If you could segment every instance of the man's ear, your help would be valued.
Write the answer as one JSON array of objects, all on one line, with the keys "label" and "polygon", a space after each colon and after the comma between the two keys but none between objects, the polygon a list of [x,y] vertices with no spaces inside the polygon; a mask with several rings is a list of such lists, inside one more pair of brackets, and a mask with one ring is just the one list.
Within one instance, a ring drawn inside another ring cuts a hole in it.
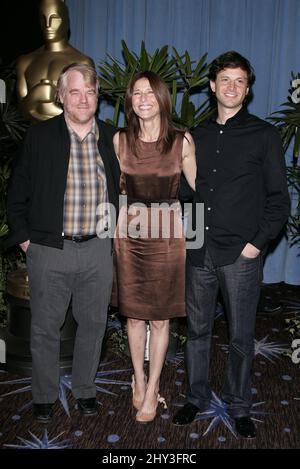
[{"label": "man's ear", "polygon": [[211,80],[210,81],[210,87],[213,93],[214,91],[215,93],[215,82]]}]

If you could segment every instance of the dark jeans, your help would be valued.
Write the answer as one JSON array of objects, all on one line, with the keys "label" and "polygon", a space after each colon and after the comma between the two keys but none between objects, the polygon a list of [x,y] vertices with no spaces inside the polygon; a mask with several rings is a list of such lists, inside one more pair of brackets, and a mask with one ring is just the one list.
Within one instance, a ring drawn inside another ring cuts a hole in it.
[{"label": "dark jeans", "polygon": [[256,313],[262,278],[262,258],[260,254],[256,259],[251,259],[240,256],[233,264],[214,268],[207,250],[203,267],[196,267],[187,262],[187,277],[186,281],[188,334],[186,350],[186,357],[189,385],[187,400],[202,409],[208,407],[211,397],[211,390],[209,384],[209,372],[211,341],[218,293],[220,288],[224,300],[229,328],[229,351],[224,384],[222,398],[228,405],[228,412],[233,417],[249,416],[251,404],[251,392],[250,377],[252,361],[254,356],[254,337]]}]

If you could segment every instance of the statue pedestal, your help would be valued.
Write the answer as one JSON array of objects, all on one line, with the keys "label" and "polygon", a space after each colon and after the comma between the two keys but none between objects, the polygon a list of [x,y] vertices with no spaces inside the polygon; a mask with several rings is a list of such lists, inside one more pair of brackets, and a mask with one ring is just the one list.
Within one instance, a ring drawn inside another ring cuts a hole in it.
[{"label": "statue pedestal", "polygon": [[[8,299],[10,306],[10,312],[8,320],[8,325],[3,335],[6,347],[6,369],[9,371],[27,375],[31,375],[30,331],[31,314],[30,309],[28,279],[26,269],[19,269],[8,274],[7,287]],[[63,375],[71,372],[72,364],[74,342],[77,325],[72,314],[71,307],[69,307],[64,325],[61,330],[60,353],[60,373]]]}]

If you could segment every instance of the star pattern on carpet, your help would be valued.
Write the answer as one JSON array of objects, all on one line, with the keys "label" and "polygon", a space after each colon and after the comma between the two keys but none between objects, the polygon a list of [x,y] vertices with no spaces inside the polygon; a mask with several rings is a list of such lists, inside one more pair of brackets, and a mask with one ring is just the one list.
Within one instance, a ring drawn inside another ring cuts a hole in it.
[{"label": "star pattern on carpet", "polygon": [[[112,361],[100,364],[100,369],[96,374],[95,380],[97,392],[101,393],[105,393],[115,397],[118,395],[102,386],[106,385],[119,385],[128,386],[132,382],[124,380],[109,378],[107,377],[109,376],[130,371],[130,369],[104,369],[108,366],[117,361],[116,359]],[[70,391],[72,387],[71,376],[67,374],[60,377],[59,390],[59,399],[68,417],[70,417],[70,411],[68,399],[68,391]],[[21,384],[21,387],[12,391],[0,395],[1,398],[7,397],[26,392],[31,390],[31,377],[27,377],[19,379],[0,382],[0,385],[14,385]],[[31,399],[16,411],[20,414],[32,406],[33,402]]]},{"label": "star pattern on carpet", "polygon": [[[274,359],[280,359],[283,354],[289,350],[289,345],[284,343],[274,342],[268,342],[268,336],[266,336],[259,340],[255,339],[254,344],[254,352],[255,356],[261,355],[272,363],[275,363]],[[216,344],[221,347],[224,352],[229,353],[229,344]]]},{"label": "star pattern on carpet", "polygon": [[33,440],[26,439],[18,436],[17,439],[23,443],[18,445],[16,444],[4,444],[3,446],[8,448],[17,449],[31,449],[35,450],[40,449],[45,449],[49,450],[56,449],[62,449],[69,448],[72,446],[69,439],[64,440],[60,442],[57,441],[60,436],[66,432],[62,432],[51,440],[49,440],[48,433],[46,429],[43,435],[40,439],[33,433],[30,430],[29,433]]}]

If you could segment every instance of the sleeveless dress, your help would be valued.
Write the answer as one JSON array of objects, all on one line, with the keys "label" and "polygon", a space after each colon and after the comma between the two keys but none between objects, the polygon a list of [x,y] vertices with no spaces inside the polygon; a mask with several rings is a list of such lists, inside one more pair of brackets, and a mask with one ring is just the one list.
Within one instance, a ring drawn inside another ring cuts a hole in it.
[{"label": "sleeveless dress", "polygon": [[181,208],[178,198],[180,179],[182,168],[182,156],[183,134],[178,132],[171,150],[166,154],[160,154],[156,146],[156,142],[150,142],[138,141],[138,157],[133,154],[128,146],[125,133],[121,132],[119,140],[119,153],[121,173],[120,184],[120,190],[124,198],[124,205],[122,201],[114,242],[115,281],[118,300],[118,307],[121,314],[131,318],[146,320],[162,320],[186,315],[185,310],[185,242],[182,223]]}]

